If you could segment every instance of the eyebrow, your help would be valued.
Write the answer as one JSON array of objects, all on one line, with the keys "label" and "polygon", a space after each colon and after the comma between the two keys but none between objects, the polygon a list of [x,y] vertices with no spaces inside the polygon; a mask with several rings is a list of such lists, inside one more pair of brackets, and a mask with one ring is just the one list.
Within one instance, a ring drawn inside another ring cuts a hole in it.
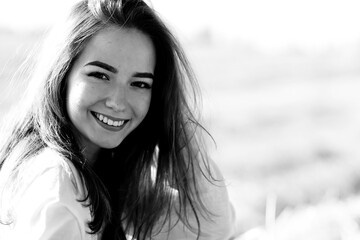
[{"label": "eyebrow", "polygon": [[116,73],[119,71],[116,68],[103,62],[99,61],[93,61],[88,63],[84,66],[86,66],[90,65],[97,66],[104,69],[114,73]]},{"label": "eyebrow", "polygon": [[141,78],[148,78],[153,79],[155,78],[153,74],[152,73],[144,72],[138,72],[134,74],[134,77]]},{"label": "eyebrow", "polygon": [[[104,69],[109,71],[113,73],[117,73],[119,71],[116,68],[110,65],[100,61],[93,61],[88,63],[84,66],[92,65],[93,66],[97,66]],[[155,78],[153,74],[148,72],[136,72],[134,75],[134,77],[141,78],[148,78],[153,79]]]}]

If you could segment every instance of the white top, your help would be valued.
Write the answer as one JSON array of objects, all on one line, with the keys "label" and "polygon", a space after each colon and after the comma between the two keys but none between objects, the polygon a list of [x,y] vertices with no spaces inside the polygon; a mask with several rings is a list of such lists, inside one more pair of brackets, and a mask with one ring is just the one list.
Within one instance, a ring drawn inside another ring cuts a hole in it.
[{"label": "white top", "polygon": [[[58,240],[62,239],[71,240],[92,240],[101,239],[98,236],[89,234],[90,230],[87,225],[91,218],[90,209],[77,200],[84,198],[85,191],[79,175],[74,167],[70,162],[63,159],[54,151],[47,149],[29,161],[24,169],[26,169],[25,173],[18,173],[21,178],[20,186],[15,189],[16,194],[11,199],[10,205],[3,199],[8,199],[3,194],[3,185],[7,179],[0,179],[0,194],[1,200],[0,211],[2,217],[4,213],[3,210],[8,209],[12,205],[14,220],[11,224],[7,225],[0,224],[0,239],[15,240],[21,239],[34,240]],[[202,218],[200,219],[202,232],[200,239],[221,240],[228,239],[231,235],[232,230],[234,223],[234,211],[229,201],[227,192],[224,186],[219,187],[204,183],[200,193],[206,205],[216,216],[211,217],[212,221],[207,221]],[[171,231],[164,230],[152,239],[158,240],[173,239],[179,240],[182,239],[196,239],[197,235],[188,230],[180,221]],[[222,176],[214,164],[214,172],[215,177]],[[7,171],[5,162],[1,171]],[[190,222],[196,223],[195,218],[190,218]]]}]

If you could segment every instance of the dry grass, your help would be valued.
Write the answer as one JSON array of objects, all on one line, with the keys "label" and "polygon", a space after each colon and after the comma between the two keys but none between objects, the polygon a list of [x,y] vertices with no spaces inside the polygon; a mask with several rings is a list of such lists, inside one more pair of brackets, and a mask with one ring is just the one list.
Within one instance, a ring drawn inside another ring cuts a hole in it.
[{"label": "dry grass", "polygon": [[[354,239],[358,236],[358,227],[359,211],[357,211],[360,176],[360,153],[359,149],[360,137],[360,96],[357,91],[360,89],[359,48],[354,47],[333,49],[325,52],[309,52],[289,50],[279,53],[268,54],[237,46],[218,45],[210,47],[191,46],[188,50],[194,62],[205,93],[204,110],[206,121],[217,142],[217,148],[212,154],[223,170],[228,180],[230,195],[236,207],[238,218],[238,232],[246,232],[252,229],[250,233],[245,234],[242,239]],[[268,204],[272,196],[276,196],[276,204]],[[258,235],[253,238],[247,238],[251,235]]]}]

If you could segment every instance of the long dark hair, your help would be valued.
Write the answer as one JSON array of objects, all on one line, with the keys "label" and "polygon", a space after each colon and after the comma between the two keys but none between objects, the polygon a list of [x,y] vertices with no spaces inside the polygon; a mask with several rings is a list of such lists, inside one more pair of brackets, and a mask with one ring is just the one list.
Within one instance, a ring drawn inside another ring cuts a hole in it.
[{"label": "long dark hair", "polygon": [[[39,73],[34,73],[34,81],[38,84],[32,84],[33,89],[32,104],[28,105],[25,115],[19,119],[0,153],[0,165],[4,162],[12,151],[21,143],[22,148],[15,168],[19,168],[23,159],[32,156],[45,147],[50,147],[71,161],[83,177],[88,194],[84,199],[79,199],[84,205],[89,206],[93,217],[89,225],[92,233],[102,232],[103,239],[124,239],[126,231],[139,240],[154,235],[164,227],[170,220],[172,213],[176,213],[179,219],[190,229],[200,234],[200,215],[208,216],[209,212],[205,207],[198,193],[197,178],[212,178],[207,166],[206,156],[199,134],[202,128],[194,115],[194,108],[188,103],[189,99],[196,101],[197,87],[192,70],[179,44],[166,26],[146,3],[140,0],[82,0],[73,7],[67,20],[59,29],[55,37],[45,43],[52,44],[43,52],[47,56],[39,66]],[[66,112],[65,96],[67,74],[89,39],[101,30],[110,26],[116,26],[124,28],[135,28],[150,37],[155,47],[156,55],[155,79],[152,89],[152,97],[149,111],[142,123],[115,149],[102,151],[94,168],[88,166],[75,139],[69,118]],[[189,211],[195,216],[197,226],[192,226],[188,220]],[[175,196],[178,200],[178,204],[174,204]],[[174,226],[165,226],[169,229]]]}]

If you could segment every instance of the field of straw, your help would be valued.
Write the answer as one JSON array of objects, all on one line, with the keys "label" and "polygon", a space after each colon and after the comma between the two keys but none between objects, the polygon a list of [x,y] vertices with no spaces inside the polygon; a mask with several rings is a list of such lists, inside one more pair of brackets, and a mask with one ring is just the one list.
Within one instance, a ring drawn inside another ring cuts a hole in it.
[{"label": "field of straw", "polygon": [[[265,52],[241,43],[223,43],[207,41],[202,40],[186,43],[186,50],[199,80],[203,95],[202,110],[204,124],[215,139],[216,145],[210,143],[209,148],[210,154],[222,170],[227,181],[230,196],[237,212],[237,230],[241,240],[313,240],[347,240],[360,238],[360,198],[358,194],[360,190],[360,80],[360,46],[339,47],[323,50],[306,51],[294,48],[275,52]],[[17,100],[23,89],[11,78],[31,48],[39,39],[39,34],[20,34],[2,30],[0,50],[0,112],[2,117]]]}]

